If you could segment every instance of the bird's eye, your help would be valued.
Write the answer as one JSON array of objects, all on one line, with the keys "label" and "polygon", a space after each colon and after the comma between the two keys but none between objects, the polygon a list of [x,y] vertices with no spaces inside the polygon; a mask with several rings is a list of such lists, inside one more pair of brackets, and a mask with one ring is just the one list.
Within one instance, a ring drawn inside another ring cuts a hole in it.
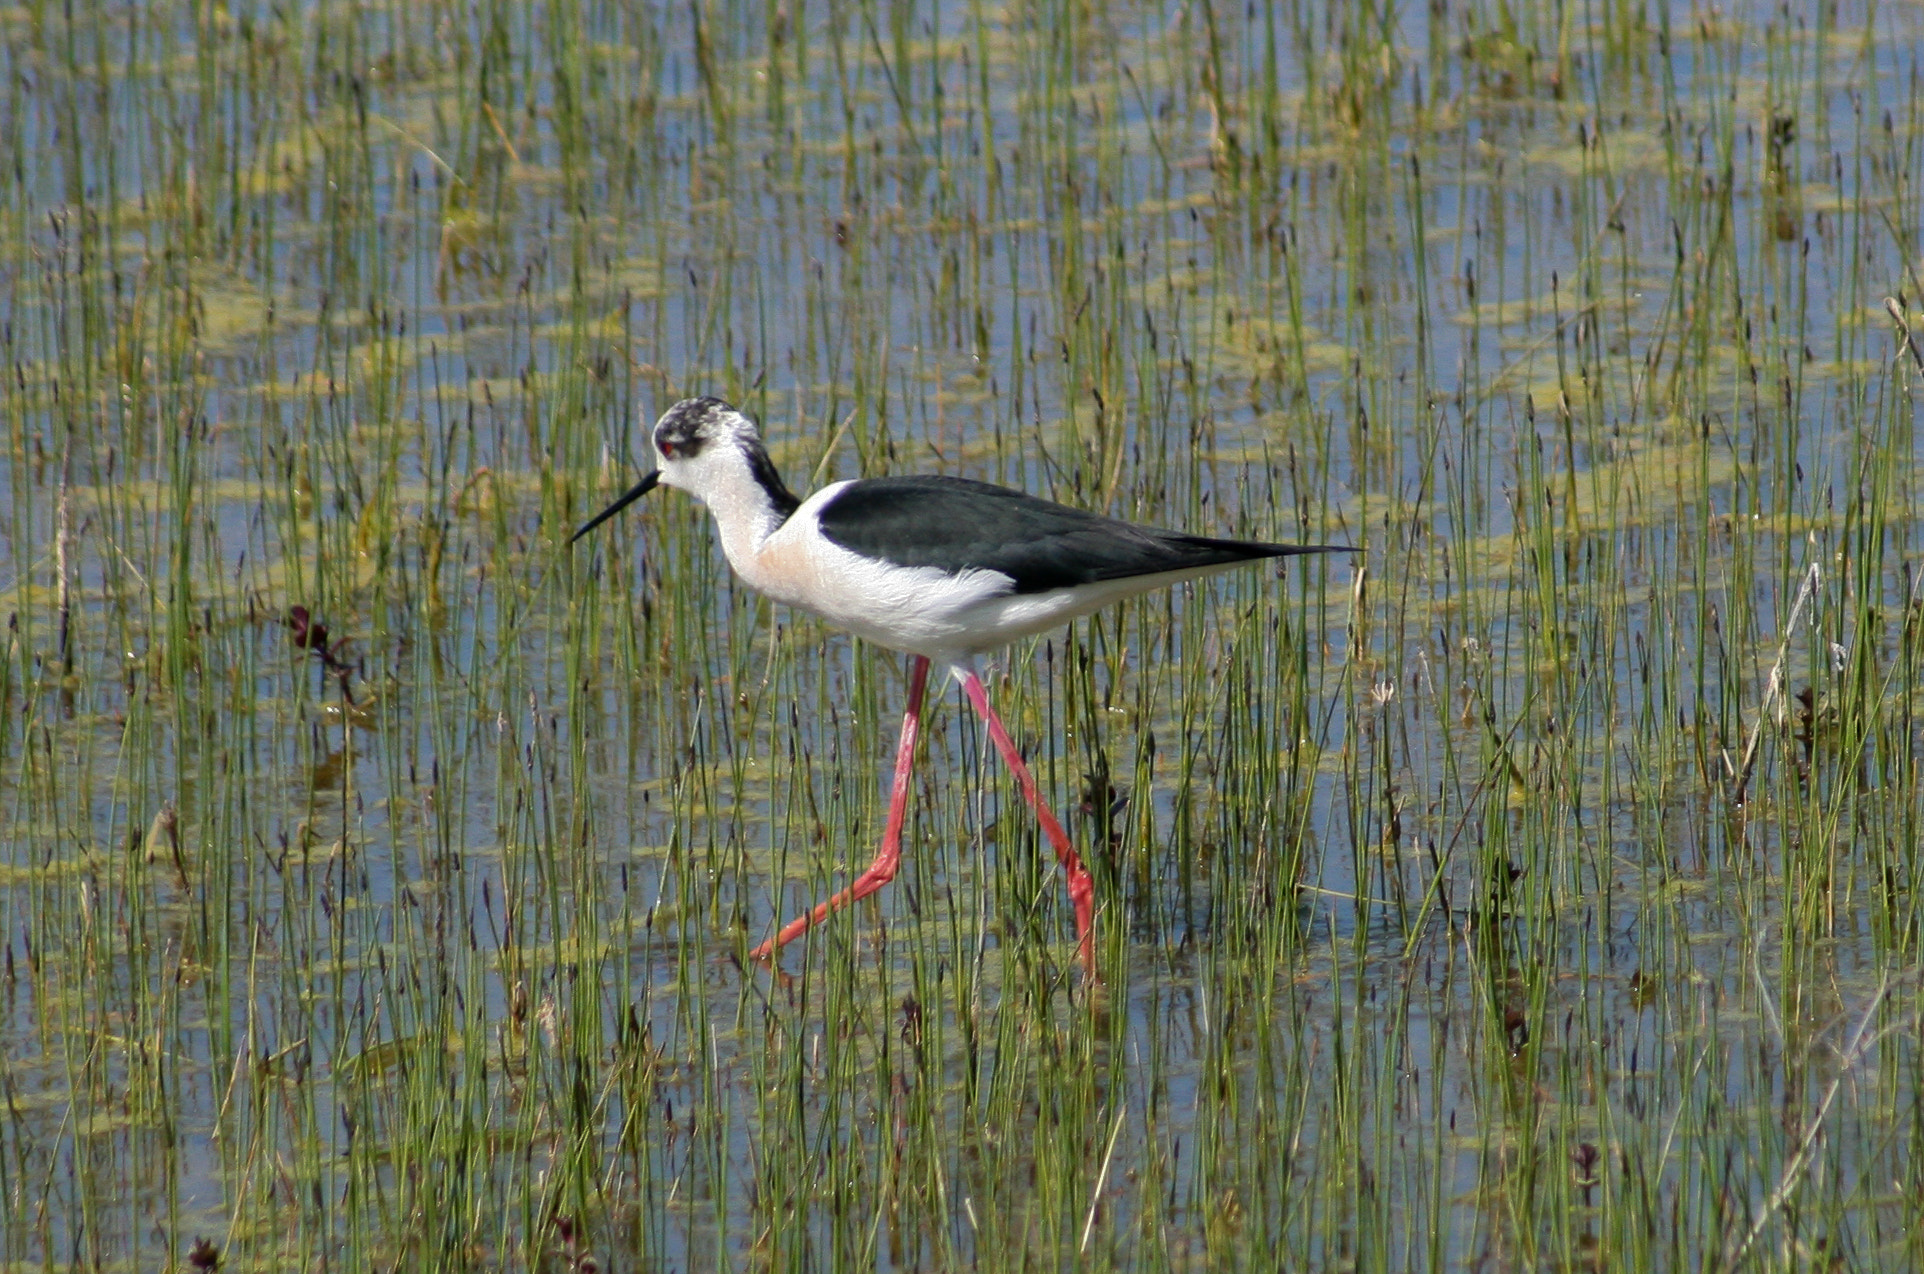
[{"label": "bird's eye", "polygon": [[666,440],[662,440],[657,443],[658,449],[664,458],[673,459],[676,454],[676,448],[674,443]]}]

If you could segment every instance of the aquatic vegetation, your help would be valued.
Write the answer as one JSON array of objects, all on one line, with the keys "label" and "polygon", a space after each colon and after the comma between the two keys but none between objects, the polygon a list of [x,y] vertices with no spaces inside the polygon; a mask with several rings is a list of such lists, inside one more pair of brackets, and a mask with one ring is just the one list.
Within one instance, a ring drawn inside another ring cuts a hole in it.
[{"label": "aquatic vegetation", "polygon": [[[0,14],[0,279],[0,1265],[144,1268],[1490,1268],[1907,1268],[1919,1252],[1919,857],[1916,350],[1921,155],[1917,15],[1888,7],[1434,6],[641,6],[27,6]],[[885,805],[902,666],[731,582],[698,509],[663,500],[567,552],[571,530],[637,476],[633,423],[694,392],[750,408],[797,487],[865,473],[960,472],[1123,517],[1228,536],[1361,544],[1360,561],[1299,561],[1133,602],[1007,652],[991,693],[1095,875],[1100,984],[1081,979],[1054,859],[957,698],[932,698],[897,884],[811,933],[778,980],[746,960],[784,915],[843,886],[872,856]]]}]

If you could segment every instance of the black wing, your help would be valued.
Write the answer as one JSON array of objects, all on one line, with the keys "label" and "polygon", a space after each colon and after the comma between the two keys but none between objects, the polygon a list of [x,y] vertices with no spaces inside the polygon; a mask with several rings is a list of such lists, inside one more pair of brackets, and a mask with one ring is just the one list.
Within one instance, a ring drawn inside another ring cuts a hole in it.
[{"label": "black wing", "polygon": [[1342,546],[1299,546],[1210,538],[1132,524],[1041,499],[999,486],[946,475],[860,479],[836,494],[818,513],[819,526],[827,539],[855,553],[907,567],[934,567],[954,574],[971,568],[996,571],[1011,577],[1017,594],[1037,593],[1098,582],[1297,554],[1349,550]]}]

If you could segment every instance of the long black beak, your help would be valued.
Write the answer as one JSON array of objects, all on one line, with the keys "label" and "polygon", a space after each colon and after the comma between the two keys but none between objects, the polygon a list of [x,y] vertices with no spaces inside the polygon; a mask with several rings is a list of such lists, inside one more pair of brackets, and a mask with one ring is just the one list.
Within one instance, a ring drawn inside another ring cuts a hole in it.
[{"label": "long black beak", "polygon": [[577,530],[569,541],[571,545],[653,489],[660,480],[660,470],[655,470],[648,473],[631,489]]}]

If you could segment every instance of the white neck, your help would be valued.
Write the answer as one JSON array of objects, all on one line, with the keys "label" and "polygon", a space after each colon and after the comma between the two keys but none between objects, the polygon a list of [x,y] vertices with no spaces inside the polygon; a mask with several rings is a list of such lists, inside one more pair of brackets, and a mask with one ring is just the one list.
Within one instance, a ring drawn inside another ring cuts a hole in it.
[{"label": "white neck", "polygon": [[708,507],[714,518],[725,555],[738,574],[749,575],[755,555],[769,536],[781,526],[785,518],[742,458],[734,455],[728,463],[714,466],[702,474],[704,480],[696,494]]}]

